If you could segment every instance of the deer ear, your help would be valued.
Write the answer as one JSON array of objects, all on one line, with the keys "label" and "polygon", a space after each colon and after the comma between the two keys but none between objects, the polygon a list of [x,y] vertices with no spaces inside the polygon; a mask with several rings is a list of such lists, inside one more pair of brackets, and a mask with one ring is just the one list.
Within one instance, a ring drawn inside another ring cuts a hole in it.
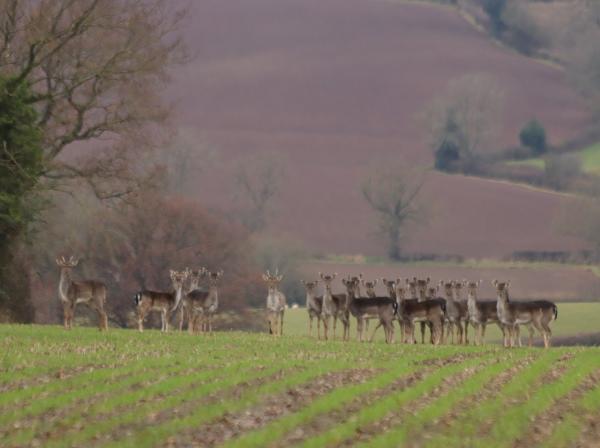
[{"label": "deer ear", "polygon": [[345,278],[342,278],[342,282],[344,286],[346,286],[348,282]]},{"label": "deer ear", "polygon": [[431,279],[429,278],[431,277],[427,277],[426,280],[427,284],[429,284]]},{"label": "deer ear", "polygon": [[399,285],[401,283],[401,279],[399,276],[395,281],[396,285]]},{"label": "deer ear", "polygon": [[323,276],[324,277],[322,272],[319,272],[318,274],[321,279],[323,280]]},{"label": "deer ear", "polygon": [[374,279],[373,284],[373,286],[376,286],[378,282],[378,279]]},{"label": "deer ear", "polygon": [[408,285],[410,284],[410,282],[408,278],[405,280],[405,284]]},{"label": "deer ear", "polygon": [[444,285],[444,280],[440,280],[439,284],[440,286]]},{"label": "deer ear", "polygon": [[478,287],[479,286],[481,285],[483,281],[480,279],[477,283]]},{"label": "deer ear", "polygon": [[509,287],[511,282],[509,281],[507,281],[506,284],[506,288],[508,288]]},{"label": "deer ear", "polygon": [[497,288],[498,282],[495,278],[492,282],[492,284],[495,288],[496,286]]},{"label": "deer ear", "polygon": [[335,279],[337,277],[338,273],[334,273],[332,277],[332,279]]}]

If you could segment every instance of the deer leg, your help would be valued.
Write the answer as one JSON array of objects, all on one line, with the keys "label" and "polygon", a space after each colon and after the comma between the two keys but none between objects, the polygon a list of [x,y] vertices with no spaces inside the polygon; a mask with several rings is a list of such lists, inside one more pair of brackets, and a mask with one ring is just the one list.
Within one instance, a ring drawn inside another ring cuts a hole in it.
[{"label": "deer leg", "polygon": [[[533,345],[533,339],[535,331],[532,325],[530,325],[529,328],[529,338],[528,343],[529,347],[532,347]],[[543,335],[543,331],[542,328],[541,328],[536,325],[536,327],[541,334]]]},{"label": "deer leg", "polygon": [[455,323],[457,330],[457,340],[459,345],[463,343],[463,329],[462,322],[459,320],[457,320],[456,325]]},{"label": "deer leg", "polygon": [[336,338],[336,333],[337,319],[337,315],[334,315],[333,318],[333,340],[337,339]]},{"label": "deer leg", "polygon": [[542,321],[541,324],[544,330],[544,344],[545,348],[549,348],[551,340],[552,332],[551,327],[550,329],[549,323]]},{"label": "deer leg", "polygon": [[425,326],[426,326],[425,322],[421,322],[420,324],[421,332],[421,338],[422,342],[420,343],[424,344],[425,334]]},{"label": "deer leg", "polygon": [[324,340],[328,340],[328,334],[329,320],[329,316],[323,316],[322,318],[323,324]]},{"label": "deer leg", "polygon": [[465,345],[468,345],[469,343],[468,336],[468,332],[469,320],[465,320],[464,325],[464,341]]},{"label": "deer leg", "polygon": [[380,327],[384,326],[384,330],[386,333],[386,341],[387,339],[387,331],[385,326],[384,325],[383,321],[380,321],[376,327],[375,328],[370,338],[370,342],[373,342],[375,335],[377,331]]},{"label": "deer leg", "polygon": [[309,313],[309,326],[308,333],[309,337],[312,337],[312,330],[313,322],[313,318]]},{"label": "deer leg", "polygon": [[69,329],[69,321],[70,305],[67,303],[63,302],[63,306],[64,324],[64,329],[67,330]]},{"label": "deer leg", "polygon": [[280,317],[280,336],[284,335],[283,334],[283,328],[284,318],[284,314],[285,313],[281,312]]}]

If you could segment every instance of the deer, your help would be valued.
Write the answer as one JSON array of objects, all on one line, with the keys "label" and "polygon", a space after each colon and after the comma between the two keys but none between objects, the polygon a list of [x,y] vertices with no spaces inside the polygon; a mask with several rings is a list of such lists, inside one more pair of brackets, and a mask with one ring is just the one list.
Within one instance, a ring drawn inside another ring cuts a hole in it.
[{"label": "deer", "polygon": [[[429,299],[428,295],[428,291],[430,280],[430,276],[425,279],[418,279],[414,276],[412,281],[406,280],[410,292],[412,297],[414,297],[416,291],[417,296],[416,297],[419,302],[422,302]],[[422,339],[421,343],[424,344],[425,342],[425,329],[427,325],[427,321],[420,321],[421,339]],[[433,331],[431,327],[430,326],[430,331]],[[433,338],[433,334],[431,334],[431,338]],[[436,295],[434,293],[432,297]]]},{"label": "deer", "polygon": [[203,275],[208,278],[208,291],[204,291],[197,288],[190,291],[186,296],[190,309],[190,315],[188,327],[189,334],[192,334],[198,331],[212,333],[212,320],[218,309],[219,302],[218,299],[218,284],[220,279],[224,274],[223,270],[213,272],[205,270]]},{"label": "deer", "polygon": [[68,260],[63,255],[55,260],[60,269],[60,274],[58,288],[58,296],[63,306],[64,318],[64,328],[67,330],[72,329],[73,319],[76,305],[81,303],[85,304],[94,309],[98,313],[99,319],[99,331],[108,330],[108,321],[107,314],[105,310],[106,304],[106,287],[103,282],[95,280],[86,280],[74,281],[72,278],[72,270],[79,264],[79,259],[71,255]]},{"label": "deer", "polygon": [[138,330],[143,333],[143,321],[149,312],[158,310],[161,314],[161,332],[169,332],[169,321],[170,317],[177,309],[182,299],[183,293],[183,288],[189,274],[187,270],[179,272],[170,269],[170,277],[174,290],[169,292],[162,291],[146,290],[139,291],[134,297],[134,302],[136,307],[138,322]]},{"label": "deer", "polygon": [[462,292],[464,284],[459,281],[454,281],[454,302],[458,303],[463,305],[459,305],[466,310],[462,318],[464,325],[464,343],[468,345],[469,344],[468,335],[469,320],[468,311],[468,307],[467,302],[463,300],[462,296]]},{"label": "deer", "polygon": [[[365,287],[365,293],[367,298],[373,298],[377,296],[375,289],[378,282],[377,278],[372,281],[365,281],[362,272],[359,277],[360,285],[358,285],[357,283],[356,293],[356,297],[359,298],[363,297],[360,290],[360,286],[361,285]],[[365,320],[365,329],[368,333],[369,326],[369,322],[370,318],[368,316]],[[354,277],[351,279],[355,279]]]},{"label": "deer", "polygon": [[333,318],[333,338],[335,341],[337,320],[340,319],[343,325],[343,340],[347,340],[349,337],[349,312],[347,306],[347,296],[344,294],[332,294],[332,283],[338,274],[328,275],[319,272],[319,276],[323,282],[324,286],[324,292],[323,296],[321,317],[324,329],[324,340],[328,339],[329,318]]},{"label": "deer", "polygon": [[323,301],[323,296],[316,296],[316,290],[318,286],[318,280],[306,282],[302,279],[301,282],[306,290],[306,307],[309,317],[309,329],[308,331],[309,337],[312,337],[313,320],[317,318],[317,335],[318,339],[321,339],[321,316]]},{"label": "deer", "polygon": [[468,311],[467,302],[456,300],[455,290],[456,282],[452,281],[446,281],[440,280],[439,285],[444,291],[446,302],[446,311],[448,326],[446,334],[446,339],[450,336],[452,345],[454,342],[454,327],[456,327],[458,335],[458,343],[461,344],[464,342],[464,329],[463,324],[467,323],[468,319]]},{"label": "deer", "polygon": [[277,268],[275,274],[271,274],[269,270],[262,277],[267,284],[268,292],[266,303],[267,315],[267,320],[269,327],[269,334],[276,336],[283,336],[283,325],[284,313],[286,306],[286,296],[278,289],[283,279],[283,275],[280,275]]},{"label": "deer", "polygon": [[463,280],[463,284],[467,290],[467,301],[469,320],[475,331],[475,345],[483,345],[485,338],[486,324],[493,323],[497,324],[504,336],[504,328],[500,322],[498,316],[496,300],[484,301],[479,301],[477,297],[477,291],[482,282],[481,280],[476,282]]},{"label": "deer", "polygon": [[[414,335],[414,323],[419,322],[429,326],[431,331],[431,343],[438,346],[443,339],[444,323],[446,317],[445,302],[443,299],[428,299],[422,300],[405,298],[406,289],[402,287],[401,283],[397,281],[395,294],[398,305],[398,312],[399,318],[403,320],[405,332],[403,336],[403,342],[412,344],[416,343]],[[408,282],[405,284],[416,283],[413,279],[413,282]]]},{"label": "deer", "polygon": [[189,283],[188,287],[185,292],[182,299],[179,320],[179,331],[182,333],[185,319],[187,318],[188,324],[188,330],[190,329],[191,321],[191,303],[188,297],[189,293],[200,288],[200,282],[207,272],[206,268],[202,267],[197,270],[190,270],[189,268],[185,268],[188,274]]},{"label": "deer", "polygon": [[[534,326],[542,336],[545,348],[549,348],[552,333],[549,324],[558,317],[558,307],[552,302],[544,300],[540,300],[525,302],[512,302],[509,298],[509,290],[510,282],[499,282],[495,279],[492,283],[496,289],[497,293],[497,309],[498,317],[505,329],[504,338],[504,347],[514,347],[515,337],[519,335],[519,325],[530,324]],[[528,342],[532,345],[532,336]]]},{"label": "deer", "polygon": [[347,303],[348,311],[357,319],[357,341],[363,341],[364,329],[364,324],[367,317],[376,318],[379,320],[379,324],[368,341],[372,342],[376,331],[380,325],[384,327],[386,343],[390,344],[394,342],[394,329],[393,322],[397,314],[397,304],[394,299],[387,297],[378,297],[360,298],[356,296],[358,282],[350,278],[348,279],[341,279],[347,291]]}]

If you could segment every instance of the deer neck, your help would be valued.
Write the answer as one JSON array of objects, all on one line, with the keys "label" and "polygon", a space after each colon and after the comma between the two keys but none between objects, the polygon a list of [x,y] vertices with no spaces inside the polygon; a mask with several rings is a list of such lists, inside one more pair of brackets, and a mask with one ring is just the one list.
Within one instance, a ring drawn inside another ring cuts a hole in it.
[{"label": "deer neck", "polygon": [[306,294],[306,308],[310,308],[311,305],[315,303],[316,293],[313,291],[307,291]]},{"label": "deer neck", "polygon": [[217,285],[210,285],[209,288],[209,297],[214,300],[218,299],[218,292]]},{"label": "deer neck", "polygon": [[175,290],[175,303],[172,309],[171,308],[171,312],[175,311],[178,307],[182,297],[183,293],[183,284],[180,284]]},{"label": "deer neck", "polygon": [[467,296],[467,306],[470,313],[474,314],[476,310],[477,302],[477,298],[476,293],[472,292],[474,293],[468,293]]},{"label": "deer neck", "polygon": [[69,289],[72,283],[71,270],[70,268],[62,267],[61,269],[59,283],[59,296],[62,301],[69,301]]}]

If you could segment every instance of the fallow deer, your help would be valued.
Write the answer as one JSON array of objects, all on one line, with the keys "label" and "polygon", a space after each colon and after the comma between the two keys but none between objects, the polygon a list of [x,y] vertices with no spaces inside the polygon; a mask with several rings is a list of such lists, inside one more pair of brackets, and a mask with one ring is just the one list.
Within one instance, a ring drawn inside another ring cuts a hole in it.
[{"label": "fallow deer", "polygon": [[68,260],[63,256],[56,259],[56,263],[60,268],[60,277],[58,287],[58,294],[63,306],[64,316],[64,329],[71,329],[76,305],[81,303],[85,304],[94,309],[98,313],[99,319],[99,330],[108,330],[108,323],[107,314],[105,310],[106,304],[106,287],[104,283],[96,280],[88,280],[74,281],[72,278],[72,269],[78,265],[79,260],[75,257],[71,256]]},{"label": "fallow deer", "polygon": [[197,270],[191,270],[186,268],[188,275],[188,286],[185,290],[182,299],[179,320],[179,332],[183,331],[184,322],[187,318],[188,324],[188,330],[190,330],[192,318],[191,309],[191,304],[188,298],[188,294],[193,291],[200,289],[200,283],[206,272],[206,268],[202,267]]},{"label": "fallow deer", "polygon": [[184,285],[189,273],[187,270],[180,272],[170,270],[170,277],[174,291],[169,292],[148,290],[142,290],[135,295],[134,300],[137,309],[138,325],[138,330],[143,333],[143,320],[150,311],[159,311],[161,314],[161,332],[168,332],[169,328],[169,320],[172,313],[176,311],[182,299]]},{"label": "fallow deer", "polygon": [[456,327],[458,335],[458,343],[461,344],[464,342],[464,325],[468,319],[468,308],[466,302],[456,300],[455,293],[455,288],[456,282],[452,281],[440,281],[440,286],[444,291],[446,302],[446,312],[448,327],[446,334],[446,340],[450,335],[451,343],[454,344],[454,328]]},{"label": "fallow deer", "polygon": [[[417,295],[417,299],[420,303],[428,299],[428,291],[430,280],[430,276],[425,279],[418,279],[414,276],[412,281],[406,280],[409,287],[409,291],[413,294],[413,284],[416,291]],[[421,339],[422,339],[421,343],[424,344],[425,342],[425,329],[428,324],[425,320],[420,322]],[[434,331],[430,326],[430,332]],[[433,339],[433,334],[431,334],[431,338]],[[442,338],[443,340],[443,333]]]},{"label": "fallow deer", "polygon": [[465,310],[461,318],[463,319],[464,331],[464,343],[469,345],[468,334],[469,321],[468,310],[468,306],[466,300],[463,300],[462,295],[463,287],[463,283],[459,281],[454,281],[454,301],[463,305],[459,305]]},{"label": "fallow deer", "polygon": [[477,295],[477,291],[482,281],[472,282],[462,281],[467,290],[467,303],[469,315],[469,320],[474,329],[475,333],[474,339],[476,345],[480,345],[484,343],[485,337],[486,326],[491,323],[496,323],[504,335],[504,329],[498,318],[497,305],[497,300],[483,301],[478,300]]},{"label": "fallow deer", "polygon": [[279,289],[283,276],[276,270],[275,274],[271,274],[269,270],[262,277],[267,284],[268,292],[266,303],[267,315],[267,319],[269,327],[269,333],[273,335],[280,336],[283,334],[283,322],[286,305],[286,297]]},{"label": "fallow deer", "polygon": [[[357,284],[356,291],[356,297],[359,298],[363,297],[360,290],[360,285],[365,286],[365,294],[367,298],[373,298],[377,296],[375,289],[378,281],[376,278],[372,281],[365,281],[362,274],[359,275],[360,284],[361,285]],[[364,323],[365,321],[365,331],[368,333],[370,317],[366,317]],[[377,328],[379,328],[379,324]]]},{"label": "fallow deer", "polygon": [[553,320],[557,319],[558,312],[557,307],[553,302],[543,300],[539,300],[527,302],[512,302],[509,298],[509,290],[510,282],[499,282],[495,280],[491,283],[496,287],[497,295],[497,307],[498,317],[505,329],[504,342],[504,346],[514,347],[515,336],[518,336],[518,325],[531,324],[539,331],[543,338],[545,348],[549,347],[552,333],[549,325]]},{"label": "fallow deer", "polygon": [[186,297],[188,301],[190,309],[190,317],[188,326],[188,330],[190,334],[200,331],[205,332],[212,333],[212,320],[218,309],[219,304],[218,297],[218,286],[219,280],[223,275],[225,271],[211,272],[205,269],[204,274],[208,279],[208,291],[204,291],[197,288],[189,292]]},{"label": "fallow deer", "polygon": [[349,312],[357,319],[357,340],[363,341],[365,319],[368,317],[379,319],[379,324],[370,339],[371,342],[379,325],[384,327],[386,343],[393,343],[394,337],[394,329],[393,322],[397,314],[397,305],[395,300],[388,297],[380,297],[358,298],[356,294],[358,282],[352,279],[343,279],[342,281],[347,290],[347,303]]},{"label": "fallow deer", "polygon": [[302,279],[301,281],[306,290],[306,307],[309,317],[309,337],[312,337],[313,320],[317,318],[317,327],[318,339],[321,339],[321,316],[323,301],[323,296],[316,296],[316,290],[318,286],[318,280],[306,282]]},{"label": "fallow deer", "polygon": [[[398,305],[398,313],[404,324],[405,332],[402,339],[406,343],[415,343],[414,330],[414,323],[419,322],[429,326],[431,331],[431,343],[437,346],[441,342],[444,330],[445,312],[445,301],[438,299],[427,300],[409,299],[405,299],[405,291],[400,282],[396,282],[396,298]],[[411,282],[407,282],[408,288]]]},{"label": "fallow deer", "polygon": [[343,340],[347,340],[349,337],[349,312],[347,306],[347,296],[344,294],[332,294],[332,282],[337,277],[337,273],[330,275],[325,275],[319,271],[319,276],[323,282],[324,286],[324,290],[321,316],[324,328],[324,337],[326,341],[328,337],[329,319],[333,318],[333,338],[335,341],[336,327],[337,321],[339,318],[344,327],[343,334]]}]

